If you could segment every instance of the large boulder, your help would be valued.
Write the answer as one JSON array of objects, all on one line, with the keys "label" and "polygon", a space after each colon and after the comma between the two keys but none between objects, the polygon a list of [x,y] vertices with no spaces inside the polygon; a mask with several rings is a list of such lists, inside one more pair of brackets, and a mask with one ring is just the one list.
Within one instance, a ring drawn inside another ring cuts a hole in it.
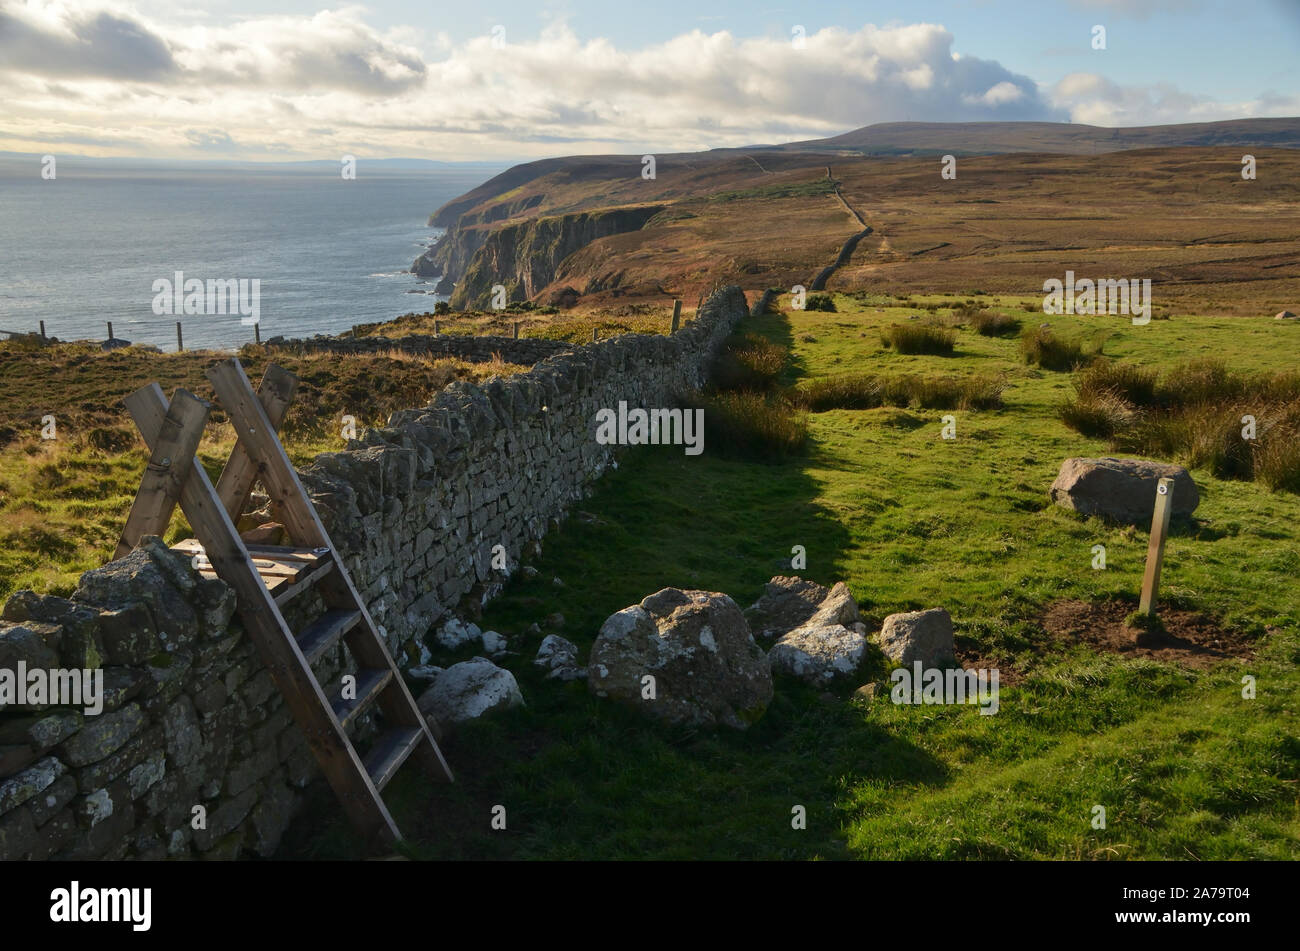
[{"label": "large boulder", "polygon": [[942,607],[927,610],[894,614],[885,618],[878,640],[882,651],[897,665],[909,667],[919,660],[925,668],[941,668],[955,663],[955,648],[952,623],[949,613]]},{"label": "large boulder", "polygon": [[486,658],[476,657],[471,660],[453,665],[438,675],[434,685],[421,695],[417,704],[423,713],[432,714],[440,723],[464,721],[477,718],[493,710],[506,709],[522,705],[524,701],[514,677],[510,672],[498,667]]},{"label": "large boulder", "polygon": [[866,627],[861,623],[857,603],[843,581],[830,589],[798,578],[776,577],[766,586],[765,593],[746,614],[766,635],[780,638],[768,653],[772,669],[801,679],[813,685],[821,685],[854,672],[862,661],[867,646]]},{"label": "large boulder", "polygon": [[810,622],[816,616],[826,623],[849,625],[860,620],[856,603],[846,585],[842,582],[829,589],[819,584],[796,577],[776,576],[765,586],[764,594],[744,613],[756,637],[779,637]]},{"label": "large boulder", "polygon": [[[612,698],[658,719],[675,724],[699,726],[724,725],[743,730],[760,718],[774,695],[769,660],[754,640],[740,608],[726,594],[666,588],[610,616],[604,623],[591,651],[588,669],[588,687],[596,696]],[[649,696],[647,676],[653,677],[653,700]]]},{"label": "large boulder", "polygon": [[865,653],[867,642],[865,625],[859,622],[847,627],[841,624],[825,624],[812,622],[783,635],[768,653],[772,669],[791,675],[816,686],[850,675],[856,671]]},{"label": "large boulder", "polygon": [[1057,504],[1086,516],[1102,515],[1118,522],[1148,527],[1152,520],[1159,478],[1173,478],[1173,515],[1190,515],[1199,503],[1199,492],[1187,470],[1181,466],[1142,459],[1090,458],[1074,457],[1065,460],[1050,491],[1051,498]]}]

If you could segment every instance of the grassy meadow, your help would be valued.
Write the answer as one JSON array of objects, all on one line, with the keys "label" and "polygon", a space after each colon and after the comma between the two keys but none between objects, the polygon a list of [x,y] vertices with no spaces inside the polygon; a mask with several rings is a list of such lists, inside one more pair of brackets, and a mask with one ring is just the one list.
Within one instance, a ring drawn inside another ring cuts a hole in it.
[{"label": "grassy meadow", "polygon": [[[1148,532],[1081,518],[1049,503],[1048,490],[1066,456],[1107,454],[1107,441],[1079,433],[1060,418],[1079,373],[1028,363],[1016,332],[980,332],[979,310],[998,312],[1123,362],[1163,371],[1204,356],[1245,374],[1291,370],[1300,328],[1263,319],[1186,314],[1136,327],[1120,317],[1043,317],[1037,297],[840,294],[834,312],[790,310],[745,320],[743,348],[769,361],[775,347],[785,354],[764,405],[780,408],[780,392],[825,395],[784,409],[807,436],[803,449],[757,463],[706,426],[704,455],[688,458],[675,446],[633,448],[545,545],[535,578],[514,580],[478,623],[508,635],[526,707],[465,725],[443,743],[459,782],[431,788],[412,770],[397,777],[389,797],[413,858],[889,859],[907,858],[1140,859],[1300,858],[1300,584],[1300,495],[1193,467],[1202,500],[1193,520],[1176,524],[1166,548],[1161,610],[1199,617],[1234,647],[1222,657],[1100,649],[1047,620],[1063,604],[1136,606]],[[824,692],[778,677],[775,700],[762,720],[744,734],[666,729],[587,693],[585,685],[545,681],[530,663],[542,636],[524,632],[556,611],[564,616],[556,631],[577,643],[584,659],[605,617],[665,586],[724,591],[746,607],[786,565],[796,544],[807,549],[806,577],[827,584],[846,580],[871,626],[897,611],[943,606],[952,613],[962,662],[1001,670],[1000,710],[990,717],[968,707],[894,705],[884,691],[865,699],[854,688],[887,677],[885,658],[873,651],[855,680]],[[323,787],[282,848],[290,857],[350,857],[363,851]],[[928,323],[952,332],[952,353],[902,353],[884,342],[893,326]],[[835,410],[868,389],[900,396]],[[494,805],[507,807],[507,830],[489,828]],[[807,829],[792,829],[792,807],[806,807]],[[997,399],[962,400],[961,393],[987,392],[997,380]],[[940,439],[945,415],[954,416],[956,439]],[[1243,699],[1242,676],[1256,677],[1256,697]],[[1106,569],[1092,567],[1097,544],[1106,546]],[[1095,805],[1106,809],[1106,828],[1092,828]],[[469,658],[471,648],[436,663]]]},{"label": "grassy meadow", "polygon": [[[42,345],[18,339],[0,342],[0,384],[6,396],[0,407],[0,599],[22,589],[68,596],[83,572],[106,562],[112,555],[149,457],[121,399],[145,384],[157,381],[169,397],[180,386],[211,402],[215,398],[203,371],[230,355],[207,350],[165,353],[134,347],[104,353],[97,345],[69,344]],[[357,429],[384,424],[390,412],[423,404],[453,379],[478,379],[523,368],[504,364],[421,359],[396,351],[341,360],[329,354],[296,355],[248,345],[238,355],[255,385],[268,362],[275,362],[299,377],[300,385],[281,432],[293,464],[303,466],[321,452],[344,449],[343,415],[353,415]],[[234,446],[233,432],[219,406],[215,404],[196,456],[215,480]],[[165,538],[171,543],[190,535],[178,508]]]}]

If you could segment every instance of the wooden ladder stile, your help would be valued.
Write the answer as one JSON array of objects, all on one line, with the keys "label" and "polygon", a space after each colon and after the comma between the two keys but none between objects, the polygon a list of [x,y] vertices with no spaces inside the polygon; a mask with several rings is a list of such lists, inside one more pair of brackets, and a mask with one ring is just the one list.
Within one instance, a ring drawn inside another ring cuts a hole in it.
[{"label": "wooden ladder stile", "polygon": [[[222,579],[235,590],[243,623],[351,822],[366,836],[378,835],[390,843],[402,837],[383,799],[381,792],[407,758],[414,757],[432,776],[449,782],[454,779],[438,745],[275,433],[297,389],[297,378],[272,364],[255,394],[237,358],[212,366],[207,374],[237,433],[236,445],[215,487],[194,454],[211,406],[180,389],[169,406],[160,387],[151,383],[124,400],[150,451],[150,462],[114,557],[128,553],[147,534],[162,535],[178,503],[196,536],[173,549],[208,561],[202,572]],[[235,525],[255,483],[261,482],[295,547],[245,544]],[[358,665],[348,691],[327,695],[311,666],[342,639]],[[279,607],[309,588],[319,593],[327,611],[294,635]],[[385,728],[363,757],[346,731],[372,703],[381,712]]]}]

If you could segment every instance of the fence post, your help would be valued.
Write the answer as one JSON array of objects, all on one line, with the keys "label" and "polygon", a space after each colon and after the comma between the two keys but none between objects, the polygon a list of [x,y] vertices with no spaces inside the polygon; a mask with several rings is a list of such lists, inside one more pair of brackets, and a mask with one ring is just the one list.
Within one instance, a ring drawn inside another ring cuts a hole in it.
[{"label": "fence post", "polygon": [[254,324],[255,340],[256,343],[260,344],[260,320]]},{"label": "fence post", "polygon": [[1139,612],[1149,617],[1154,615],[1167,532],[1169,527],[1172,508],[1173,480],[1169,478],[1160,478],[1158,485],[1140,602]]},{"label": "fence post", "polygon": [[675,299],[672,317],[671,332],[676,333],[679,328],[680,316],[683,302],[679,299]]},{"label": "fence post", "polygon": [[434,325],[434,335],[436,336],[440,335],[440,321],[435,318]]},{"label": "fence post", "polygon": [[516,320],[513,324],[513,339],[519,339],[520,333],[520,322]]},{"label": "fence post", "polygon": [[45,327],[45,323],[42,319],[40,322],[39,320],[40,332],[42,339],[47,339]]},{"label": "fence post", "polygon": [[182,323],[178,320],[176,323],[177,347],[178,352],[182,352],[184,348],[183,346]]},{"label": "fence post", "polygon": [[594,327],[593,328],[592,342],[597,342],[598,338],[598,328]]},{"label": "fence post", "polygon": [[108,338],[110,341],[114,339],[113,326],[111,321],[107,321],[106,324],[107,324]]}]

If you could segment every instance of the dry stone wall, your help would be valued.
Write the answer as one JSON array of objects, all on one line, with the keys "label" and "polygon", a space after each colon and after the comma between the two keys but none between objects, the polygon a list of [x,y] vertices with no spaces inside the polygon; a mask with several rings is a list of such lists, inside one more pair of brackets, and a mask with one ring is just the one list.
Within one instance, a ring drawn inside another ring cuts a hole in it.
[{"label": "dry stone wall", "polygon": [[300,353],[330,352],[346,354],[382,353],[394,350],[414,355],[436,357],[441,356],[458,358],[470,362],[489,362],[499,357],[503,362],[530,366],[554,355],[573,351],[577,347],[565,341],[537,338],[520,338],[493,336],[440,335],[415,335],[395,338],[379,337],[317,337],[293,340],[277,337],[267,341],[268,348]]},{"label": "dry stone wall", "polygon": [[[202,579],[185,559],[151,538],[125,558],[85,574],[70,600],[21,592],[7,601],[0,624],[0,671],[83,668],[104,679],[102,711],[43,703],[0,705],[0,859],[230,858],[273,854],[318,767],[238,619],[232,591],[221,581]],[[717,350],[747,310],[743,292],[732,286],[712,294],[695,320],[671,336],[628,335],[548,355],[528,372],[478,385],[454,382],[425,407],[401,412],[339,453],[322,454],[301,476],[398,663],[405,666],[418,659],[421,637],[450,611],[494,596],[528,552],[610,466],[618,447],[595,442],[596,411],[619,406],[671,407],[678,395],[702,386]],[[351,666],[342,644],[320,659],[317,675],[328,686]],[[289,624],[301,626],[321,605],[296,603]],[[496,544],[507,552],[507,571],[491,568]],[[357,729],[370,732],[376,725],[363,717]]]}]

